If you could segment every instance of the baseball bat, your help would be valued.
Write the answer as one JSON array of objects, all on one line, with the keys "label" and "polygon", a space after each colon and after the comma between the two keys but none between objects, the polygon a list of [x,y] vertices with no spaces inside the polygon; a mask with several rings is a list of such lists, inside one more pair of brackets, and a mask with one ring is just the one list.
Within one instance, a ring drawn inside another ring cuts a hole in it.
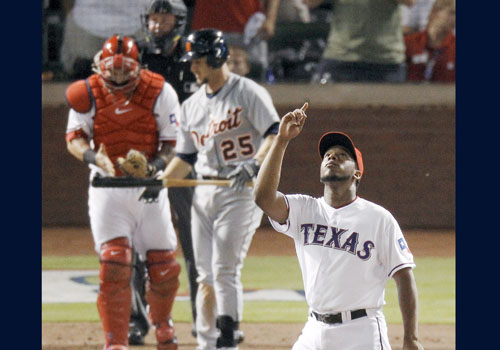
[{"label": "baseball bat", "polygon": [[[209,179],[205,180],[197,179],[166,179],[162,180],[141,178],[121,177],[107,177],[95,176],[92,180],[92,187],[117,187],[121,188],[140,187],[148,187],[161,186],[169,188],[170,187],[191,187],[203,185],[213,185],[227,187],[230,185],[230,180],[220,179]],[[253,186],[253,182],[248,182],[247,186]]]}]

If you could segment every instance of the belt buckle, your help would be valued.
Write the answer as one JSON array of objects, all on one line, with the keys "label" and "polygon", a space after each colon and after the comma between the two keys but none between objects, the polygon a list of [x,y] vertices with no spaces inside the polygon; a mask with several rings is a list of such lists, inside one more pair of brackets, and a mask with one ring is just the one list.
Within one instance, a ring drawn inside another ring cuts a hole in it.
[{"label": "belt buckle", "polygon": [[340,313],[338,314],[329,314],[323,315],[324,320],[325,323],[330,324],[342,323],[342,317]]},{"label": "belt buckle", "polygon": [[317,320],[326,324],[333,324],[342,323],[342,318],[341,314],[323,314],[313,313]]}]

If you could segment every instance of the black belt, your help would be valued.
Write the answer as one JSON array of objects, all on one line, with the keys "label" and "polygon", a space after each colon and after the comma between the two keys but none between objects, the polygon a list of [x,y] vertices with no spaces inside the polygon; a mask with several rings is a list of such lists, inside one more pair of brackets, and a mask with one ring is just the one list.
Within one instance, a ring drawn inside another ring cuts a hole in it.
[{"label": "black belt", "polygon": [[[311,310],[311,314],[319,321],[327,324],[331,324],[342,323],[342,313],[332,314],[319,314]],[[351,316],[351,320],[352,320],[367,316],[367,313],[365,309],[360,309],[358,310],[350,311]]]}]

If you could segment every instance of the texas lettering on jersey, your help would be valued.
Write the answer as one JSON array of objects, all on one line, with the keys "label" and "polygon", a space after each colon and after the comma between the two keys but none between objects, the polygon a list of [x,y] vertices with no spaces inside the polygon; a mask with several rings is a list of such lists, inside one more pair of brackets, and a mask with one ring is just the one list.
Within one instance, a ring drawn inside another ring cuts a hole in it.
[{"label": "texas lettering on jersey", "polygon": [[211,137],[218,134],[237,128],[241,125],[241,121],[239,115],[242,111],[242,107],[236,107],[233,112],[229,108],[227,112],[228,118],[221,121],[217,121],[213,119],[211,119],[207,126],[205,133],[199,135],[197,131],[192,131],[191,134],[198,146],[205,146],[206,141]]},{"label": "texas lettering on jersey", "polygon": [[301,225],[301,232],[304,238],[303,242],[305,246],[310,245],[317,245],[347,252],[356,256],[362,260],[368,260],[371,256],[371,251],[375,248],[375,244],[371,241],[367,240],[361,246],[362,249],[357,250],[358,245],[360,244],[359,239],[359,233],[353,231],[345,240],[341,239],[348,230],[319,224],[306,223]]}]

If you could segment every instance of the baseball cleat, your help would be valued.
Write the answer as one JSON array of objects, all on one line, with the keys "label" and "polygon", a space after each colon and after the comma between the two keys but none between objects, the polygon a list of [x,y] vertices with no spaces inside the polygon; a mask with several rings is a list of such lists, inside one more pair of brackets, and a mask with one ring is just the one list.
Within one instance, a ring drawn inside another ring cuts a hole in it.
[{"label": "baseball cleat", "polygon": [[127,346],[119,344],[115,344],[117,345],[112,345],[106,348],[105,346],[104,349],[105,350],[129,350],[129,348]]},{"label": "baseball cleat", "polygon": [[237,344],[241,344],[244,340],[244,332],[241,330],[235,330],[234,333],[234,338]]},{"label": "baseball cleat", "polygon": [[158,343],[157,350],[178,350],[178,344],[174,329],[170,324],[166,323],[162,323],[156,327],[156,336]]},{"label": "baseball cleat", "polygon": [[144,345],[145,343],[144,338],[144,334],[137,328],[130,328],[129,330],[128,337],[130,346],[131,345]]}]

